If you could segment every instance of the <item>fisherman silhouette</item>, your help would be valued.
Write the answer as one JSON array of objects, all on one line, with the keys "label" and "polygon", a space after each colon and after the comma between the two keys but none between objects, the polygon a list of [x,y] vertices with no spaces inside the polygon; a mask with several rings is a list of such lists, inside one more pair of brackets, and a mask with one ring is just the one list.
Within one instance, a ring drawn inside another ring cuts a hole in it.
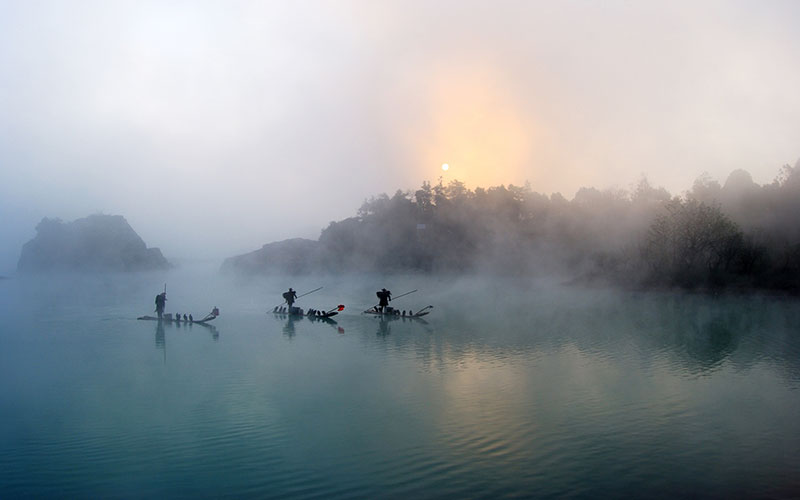
[{"label": "fisherman silhouette", "polygon": [[283,293],[282,295],[288,305],[289,312],[291,312],[293,304],[297,298],[297,295],[295,291],[290,287],[288,291]]},{"label": "fisherman silhouette", "polygon": [[376,292],[376,294],[379,299],[379,309],[382,314],[388,306],[388,302],[391,301],[391,292],[384,288],[380,291]]},{"label": "fisherman silhouette", "polygon": [[161,319],[165,308],[166,298],[166,292],[162,292],[155,297],[155,303],[157,315],[159,319]]}]

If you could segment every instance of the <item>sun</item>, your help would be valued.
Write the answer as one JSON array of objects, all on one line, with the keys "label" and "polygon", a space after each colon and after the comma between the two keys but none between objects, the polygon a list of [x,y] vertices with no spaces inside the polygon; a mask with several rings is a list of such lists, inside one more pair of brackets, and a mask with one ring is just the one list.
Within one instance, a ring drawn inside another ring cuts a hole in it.
[{"label": "sun", "polygon": [[444,171],[448,171],[449,169],[449,164],[447,163],[443,163],[441,167],[442,170]]}]

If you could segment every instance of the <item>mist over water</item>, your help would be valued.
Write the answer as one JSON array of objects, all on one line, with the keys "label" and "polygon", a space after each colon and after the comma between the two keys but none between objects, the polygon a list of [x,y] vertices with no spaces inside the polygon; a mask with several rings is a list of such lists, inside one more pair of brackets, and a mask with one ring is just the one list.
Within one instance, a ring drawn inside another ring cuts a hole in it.
[{"label": "mist over water", "polygon": [[[800,308],[795,301],[767,296],[719,296],[609,291],[505,279],[373,275],[326,277],[235,279],[219,276],[205,268],[191,266],[165,273],[27,278],[0,281],[0,343],[0,496],[208,496],[297,498],[406,497],[634,497],[695,496],[716,498],[790,496],[800,491],[800,427],[795,416],[800,412]],[[299,306],[323,309],[347,305],[334,324],[267,314],[291,285],[300,294],[323,285],[324,289],[298,300]],[[383,320],[358,314],[376,303],[375,290],[385,286],[397,294],[419,290],[392,303],[399,309],[435,306],[425,321]],[[192,313],[196,319],[216,305],[222,311],[211,327],[136,321],[137,315],[152,314],[153,298],[168,282],[167,312]]]},{"label": "mist over water", "polygon": [[[546,2],[316,0],[312,2],[38,2],[0,1],[0,500],[8,498],[686,498],[800,498],[800,152],[800,29],[800,1]],[[423,319],[365,316],[383,287],[392,290],[397,311],[431,311]],[[303,309],[342,310],[333,320],[272,314],[292,286]],[[222,314],[208,324],[145,320],[161,291],[167,292],[166,313],[202,318],[217,307]]]}]

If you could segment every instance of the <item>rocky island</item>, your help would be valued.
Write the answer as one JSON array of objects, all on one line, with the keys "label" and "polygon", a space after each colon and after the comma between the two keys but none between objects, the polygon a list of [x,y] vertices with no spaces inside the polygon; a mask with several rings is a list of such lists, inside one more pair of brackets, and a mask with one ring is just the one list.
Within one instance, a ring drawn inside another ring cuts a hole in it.
[{"label": "rocky island", "polygon": [[158,248],[148,248],[140,236],[133,230],[124,217],[117,215],[93,215],[65,223],[59,219],[43,218],[36,228],[37,235],[23,246],[17,267],[20,272],[77,271],[119,271],[123,272],[167,269],[170,265]]}]

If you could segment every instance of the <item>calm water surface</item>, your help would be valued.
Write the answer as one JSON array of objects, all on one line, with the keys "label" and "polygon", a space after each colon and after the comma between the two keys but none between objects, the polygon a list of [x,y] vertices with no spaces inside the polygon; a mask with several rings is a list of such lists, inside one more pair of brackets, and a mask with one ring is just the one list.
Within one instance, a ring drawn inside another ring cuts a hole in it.
[{"label": "calm water surface", "polygon": [[[370,282],[344,278],[250,284],[222,283],[216,278],[170,277],[168,310],[202,315],[216,305],[223,311],[213,328],[135,321],[136,315],[149,314],[164,277],[118,277],[10,280],[0,282],[0,497],[462,498],[737,497],[780,498],[800,496],[800,307],[796,300],[762,297],[712,297],[601,292],[559,287],[521,289],[517,285],[392,278]],[[336,324],[281,318],[265,312],[289,285],[302,292],[324,284],[326,289],[300,302],[318,308],[348,305]],[[396,307],[436,306],[426,323],[359,316],[378,287],[388,285],[397,294],[417,287],[421,291],[397,302]]]}]

